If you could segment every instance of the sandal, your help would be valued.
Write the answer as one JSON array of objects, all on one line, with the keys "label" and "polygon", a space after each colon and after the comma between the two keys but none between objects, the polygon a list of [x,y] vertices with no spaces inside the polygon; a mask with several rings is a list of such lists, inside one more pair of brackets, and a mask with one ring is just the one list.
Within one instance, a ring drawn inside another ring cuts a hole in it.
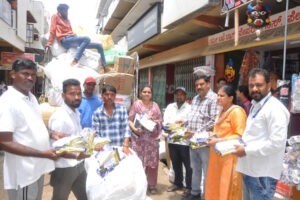
[{"label": "sandal", "polygon": [[149,193],[152,194],[157,194],[158,192],[158,191],[155,187],[153,188],[149,188]]},{"label": "sandal", "polygon": [[191,194],[191,190],[187,188],[185,188],[183,193],[182,196],[183,197],[187,197]]},{"label": "sandal", "polygon": [[167,190],[167,192],[172,192],[180,189],[182,188],[176,185],[171,185],[173,186],[169,186]]}]

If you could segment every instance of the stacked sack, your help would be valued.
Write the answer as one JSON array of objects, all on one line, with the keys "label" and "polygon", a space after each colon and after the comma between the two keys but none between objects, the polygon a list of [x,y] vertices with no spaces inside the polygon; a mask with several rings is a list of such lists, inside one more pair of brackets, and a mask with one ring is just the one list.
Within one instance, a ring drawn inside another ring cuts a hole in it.
[{"label": "stacked sack", "polygon": [[300,113],[300,73],[298,76],[297,74],[293,74],[292,77],[292,90],[291,101],[292,105],[291,108],[291,112],[296,113]]},{"label": "stacked sack", "polygon": [[[102,67],[97,70],[96,68],[92,68],[96,71],[101,75],[101,80],[99,83],[100,89],[106,84],[112,85],[116,88],[117,92],[116,99],[115,97],[115,102],[126,107],[128,111],[131,105],[131,98],[132,88],[134,81],[134,66],[136,65],[136,61],[132,57],[126,56],[126,50],[117,45],[114,45],[111,35],[105,35],[95,34],[90,36],[92,42],[101,43],[103,48],[106,62],[110,68],[114,69],[115,73],[104,74],[104,70]],[[73,31],[78,35],[90,35],[90,33],[86,31],[83,27],[77,26],[73,26]],[[90,59],[92,53],[98,54],[96,50],[91,50],[96,52],[85,51],[86,56]],[[85,59],[83,56],[80,60]],[[101,98],[100,94],[97,95]],[[84,65],[86,63],[81,63]]]},{"label": "stacked sack", "polygon": [[300,136],[292,136],[288,141],[289,145],[286,150],[287,150],[287,153],[285,154],[283,168],[284,166],[284,170],[282,172],[280,180],[282,183],[287,184],[292,186],[296,186],[296,190],[300,190]]},{"label": "stacked sack", "polygon": [[[73,60],[77,50],[76,48],[71,48],[67,50],[59,43],[55,39],[50,50],[53,57],[51,60],[43,69],[47,78],[45,85],[46,96],[51,106],[60,106],[64,102],[61,96],[62,90],[62,85],[63,81],[70,78],[74,78],[78,80],[83,84],[85,79],[88,77],[93,77],[96,81],[97,85],[95,91],[95,96],[101,97],[100,92],[101,88],[106,84],[113,85],[117,91],[115,102],[124,106],[129,109],[131,105],[131,98],[132,88],[134,81],[134,67],[136,63],[134,59],[126,55],[125,51],[119,47],[114,45],[111,35],[94,35],[90,37],[92,42],[98,42],[102,44],[106,60],[110,67],[114,68],[115,73],[104,74],[102,66],[99,68],[101,61],[101,55],[95,50],[90,50],[86,49],[83,54],[76,67],[71,67],[70,64]],[[78,35],[87,35],[84,29],[80,27],[78,28],[74,27],[74,32]],[[48,38],[46,34],[44,38]]]}]

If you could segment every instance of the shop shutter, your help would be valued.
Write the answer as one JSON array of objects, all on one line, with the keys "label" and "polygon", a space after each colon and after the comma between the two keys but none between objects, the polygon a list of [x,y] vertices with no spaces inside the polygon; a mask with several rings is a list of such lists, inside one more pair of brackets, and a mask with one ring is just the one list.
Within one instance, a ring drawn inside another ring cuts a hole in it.
[{"label": "shop shutter", "polygon": [[194,84],[193,69],[194,67],[199,66],[205,65],[205,57],[198,57],[200,58],[196,58],[180,62],[176,63],[175,64],[175,77],[174,81],[175,85],[175,88],[181,86],[185,87],[187,91],[187,95],[189,99],[191,99],[195,96],[197,95]]},{"label": "shop shutter", "polygon": [[161,110],[166,107],[165,103],[166,105],[165,98],[166,100],[165,94],[166,96],[166,66],[159,66],[161,67],[156,67],[152,68],[152,86],[153,92],[152,97],[153,101],[157,103],[159,106]]},{"label": "shop shutter", "polygon": [[141,69],[143,70],[139,70],[139,89],[146,85],[148,85],[149,81],[148,83],[148,69]]}]

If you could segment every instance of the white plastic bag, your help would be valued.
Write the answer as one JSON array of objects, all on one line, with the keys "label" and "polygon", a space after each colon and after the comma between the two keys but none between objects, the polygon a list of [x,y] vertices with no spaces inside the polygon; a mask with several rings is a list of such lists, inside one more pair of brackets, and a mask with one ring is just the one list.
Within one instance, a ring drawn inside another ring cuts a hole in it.
[{"label": "white plastic bag", "polygon": [[[87,178],[86,187],[87,195],[89,200],[145,200],[149,199],[146,194],[147,188],[147,181],[145,173],[142,164],[140,160],[135,153],[131,150],[134,154],[128,156],[124,159],[108,174],[103,178],[97,173],[97,170],[100,166],[97,159],[94,154],[89,158],[85,160],[85,166],[87,173]],[[119,151],[120,155],[124,152]]]},{"label": "white plastic bag", "polygon": [[[100,60],[101,57],[99,53],[93,51],[88,49],[85,49],[82,56],[79,60],[78,62],[79,64],[90,68],[98,72],[99,68],[99,64]],[[77,48],[71,48],[68,50],[68,54],[74,59],[75,56],[77,51]]]},{"label": "white plastic bag", "polygon": [[115,103],[119,104],[125,107],[126,107],[127,110],[129,110],[131,106],[131,95],[128,95],[116,94]]},{"label": "white plastic bag", "polygon": [[51,47],[51,52],[54,57],[57,57],[62,54],[67,52],[67,50],[58,42],[57,41],[55,38]]},{"label": "white plastic bag", "polygon": [[78,67],[75,66],[71,67],[70,64],[72,60],[72,58],[69,53],[64,53],[57,57],[58,58],[53,58],[52,61],[47,64],[44,69],[43,69],[48,79],[50,80],[51,84],[47,83],[46,86],[47,84],[46,96],[48,97],[50,104],[54,105],[59,106],[61,105],[63,101],[61,96],[62,92],[62,83],[66,80],[72,78],[79,80],[81,84],[81,86],[83,85],[84,81],[87,77],[93,77],[98,85],[101,79],[102,78],[106,76],[105,74],[101,75],[95,71],[90,68],[84,66]]}]

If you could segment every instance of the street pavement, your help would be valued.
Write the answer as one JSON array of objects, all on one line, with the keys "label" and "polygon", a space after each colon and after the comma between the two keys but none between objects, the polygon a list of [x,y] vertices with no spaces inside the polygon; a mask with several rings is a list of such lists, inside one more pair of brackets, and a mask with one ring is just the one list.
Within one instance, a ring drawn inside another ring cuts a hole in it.
[{"label": "street pavement", "polygon": [[[180,200],[181,198],[182,191],[171,192],[167,192],[167,188],[172,184],[169,183],[168,174],[168,169],[164,164],[160,162],[159,166],[158,179],[158,183],[157,187],[158,191],[158,194],[152,195],[148,195],[150,196],[152,200]],[[0,194],[1,200],[8,200],[7,192],[3,189],[3,159],[4,157],[3,152],[0,151]],[[45,178],[43,196],[42,200],[51,200],[52,192],[52,188],[49,183],[50,179],[50,175],[46,175]],[[75,196],[72,193],[69,197],[69,200],[76,200]]]}]

